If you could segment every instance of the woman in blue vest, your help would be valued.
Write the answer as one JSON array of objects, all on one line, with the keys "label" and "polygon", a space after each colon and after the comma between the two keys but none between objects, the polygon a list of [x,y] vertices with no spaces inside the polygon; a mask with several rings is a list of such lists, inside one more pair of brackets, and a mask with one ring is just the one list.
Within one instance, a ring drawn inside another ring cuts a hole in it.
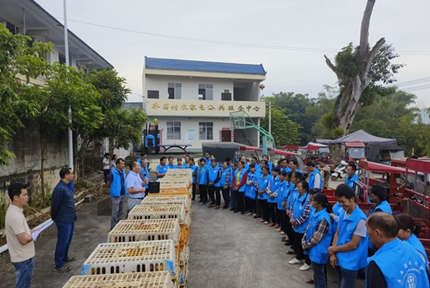
[{"label": "woman in blue vest", "polygon": [[[294,232],[294,240],[293,248],[297,255],[287,263],[291,264],[298,264],[303,262],[307,258],[304,254],[303,248],[301,244],[301,241],[306,230],[310,215],[311,211],[311,203],[309,199],[308,183],[304,180],[297,184],[297,188],[298,194],[294,201],[290,215],[290,222],[292,225]],[[306,270],[310,269],[308,264],[304,263],[300,268],[300,270]]]},{"label": "woman in blue vest", "polygon": [[[311,261],[312,269],[314,273],[314,278],[313,282],[315,288],[326,288],[327,281],[326,276],[325,266],[328,260],[328,247],[330,246],[332,238],[332,234],[330,214],[332,211],[331,206],[328,202],[327,197],[322,193],[316,193],[313,197],[312,205],[315,211],[311,215],[309,225],[305,233],[303,242],[303,248],[306,254],[308,254]],[[307,279],[306,283],[312,283],[311,279]]]},{"label": "woman in blue vest", "polygon": [[215,158],[212,158],[212,160],[211,164],[208,169],[208,191],[211,202],[209,206],[207,207],[210,208],[215,207],[216,210],[220,209],[220,203],[221,201],[219,181],[221,177],[221,170],[217,163]]},{"label": "woman in blue vest", "polygon": [[245,196],[246,207],[249,211],[248,215],[252,215],[256,216],[256,208],[255,201],[257,192],[256,189],[257,184],[256,169],[255,164],[250,164],[246,183]]},{"label": "woman in blue vest", "polygon": [[189,169],[191,169],[192,177],[192,202],[196,201],[195,200],[196,194],[197,173],[197,169],[198,169],[194,162],[194,158],[189,158],[187,164]]},{"label": "woman in blue vest", "polygon": [[268,195],[267,204],[269,212],[269,217],[270,221],[269,227],[272,227],[279,228],[279,226],[277,222],[277,213],[276,209],[277,205],[278,190],[279,176],[279,169],[278,167],[274,167],[272,171],[272,176],[270,182],[270,189]]},{"label": "woman in blue vest", "polygon": [[207,181],[208,183],[208,167],[206,166],[206,162],[205,158],[201,158],[199,162],[199,166],[197,169],[197,182],[199,187],[200,199],[199,206],[205,205],[208,200]]},{"label": "woman in blue vest", "polygon": [[267,222],[268,223],[269,218],[267,204],[268,192],[270,188],[270,177],[269,173],[268,168],[267,166],[261,166],[261,171],[262,173],[258,180],[257,187],[257,200],[261,209],[261,215],[262,219],[259,221],[263,222]]},{"label": "woman in blue vest", "polygon": [[413,246],[420,254],[424,261],[428,270],[429,267],[429,263],[427,254],[423,245],[417,237],[421,231],[421,227],[416,223],[414,221],[412,217],[408,215],[404,214],[397,214],[396,217],[399,223],[399,231],[397,237],[402,240],[407,242]]},{"label": "woman in blue vest", "polygon": [[381,185],[377,184],[373,186],[372,186],[369,192],[369,195],[370,201],[375,205],[369,210],[368,215],[375,212],[385,212],[391,214],[392,214],[392,210],[390,205],[387,200],[387,195],[385,187]]},{"label": "woman in blue vest", "polygon": [[282,234],[280,235],[285,235],[286,233],[286,227],[285,222],[287,217],[286,216],[286,209],[285,209],[287,193],[288,180],[288,173],[286,172],[281,172],[279,175],[278,191],[277,206],[277,217],[279,222],[280,228],[277,230]]},{"label": "woman in blue vest", "polygon": [[286,212],[288,220],[287,223],[287,231],[288,241],[283,245],[288,246],[292,246],[292,250],[288,251],[287,254],[296,254],[296,252],[293,247],[294,243],[294,236],[295,234],[292,225],[290,221],[290,218],[292,214],[293,206],[295,200],[299,193],[297,189],[297,185],[302,181],[302,173],[298,172],[292,173],[294,172],[290,172],[291,174],[291,182],[289,190],[291,191],[287,194],[289,194],[287,197]]},{"label": "woman in blue vest", "polygon": [[231,163],[230,184],[230,211],[235,211],[237,208],[237,199],[236,194],[232,187],[233,180],[234,176],[234,172],[235,172],[237,168],[237,164],[238,163],[235,162]]},{"label": "woman in blue vest", "polygon": [[221,178],[219,182],[222,193],[222,196],[224,200],[224,204],[223,209],[227,209],[229,207],[230,201],[230,195],[229,197],[230,191],[231,175],[232,171],[231,167],[229,167],[227,162],[225,160],[222,165],[221,172]]},{"label": "woman in blue vest", "polygon": [[234,213],[238,213],[239,211],[241,214],[245,214],[244,194],[246,186],[247,172],[245,169],[245,163],[241,161],[240,160],[237,164],[237,168],[234,173],[232,185],[232,190],[235,193],[237,202],[237,207]]}]

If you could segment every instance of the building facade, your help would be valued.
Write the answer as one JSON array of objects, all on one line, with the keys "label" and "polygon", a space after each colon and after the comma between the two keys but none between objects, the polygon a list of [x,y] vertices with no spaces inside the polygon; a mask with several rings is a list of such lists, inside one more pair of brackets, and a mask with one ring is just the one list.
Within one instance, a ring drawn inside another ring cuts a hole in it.
[{"label": "building facade", "polygon": [[259,146],[259,132],[253,128],[243,129],[232,129],[230,122],[230,112],[244,111],[249,115],[248,122],[252,120],[255,125],[259,125],[261,118],[265,117],[265,103],[260,101],[260,83],[265,80],[266,72],[262,65],[211,62],[153,58],[145,57],[145,62],[143,74],[143,107],[151,122],[157,117],[160,134],[160,144],[192,145],[187,150],[201,151],[201,143],[210,141],[223,142],[238,142],[246,145]]}]

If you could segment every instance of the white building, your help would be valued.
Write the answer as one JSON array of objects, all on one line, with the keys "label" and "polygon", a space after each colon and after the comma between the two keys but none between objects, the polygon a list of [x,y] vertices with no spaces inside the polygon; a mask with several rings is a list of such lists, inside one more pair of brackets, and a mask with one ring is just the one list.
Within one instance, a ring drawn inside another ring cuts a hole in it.
[{"label": "white building", "polygon": [[145,57],[145,62],[143,74],[143,107],[151,122],[157,117],[160,133],[160,144],[192,144],[187,150],[201,151],[201,142],[215,141],[224,142],[234,141],[248,145],[259,146],[259,131],[250,128],[241,130],[237,129],[230,130],[230,112],[244,110],[256,125],[260,125],[260,119],[265,117],[265,103],[260,101],[260,84],[265,78],[266,72],[262,65],[211,62],[153,58]]}]

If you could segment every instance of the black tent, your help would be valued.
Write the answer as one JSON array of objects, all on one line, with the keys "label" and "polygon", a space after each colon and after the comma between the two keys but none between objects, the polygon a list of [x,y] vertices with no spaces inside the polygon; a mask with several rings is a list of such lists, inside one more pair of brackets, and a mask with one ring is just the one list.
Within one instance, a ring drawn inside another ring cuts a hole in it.
[{"label": "black tent", "polygon": [[379,143],[376,142],[372,143],[368,143],[366,149],[366,153],[368,161],[379,162],[380,158],[379,157],[381,152],[385,151],[387,152],[391,152],[402,151],[405,149],[401,147],[391,143],[385,142],[381,142]]}]

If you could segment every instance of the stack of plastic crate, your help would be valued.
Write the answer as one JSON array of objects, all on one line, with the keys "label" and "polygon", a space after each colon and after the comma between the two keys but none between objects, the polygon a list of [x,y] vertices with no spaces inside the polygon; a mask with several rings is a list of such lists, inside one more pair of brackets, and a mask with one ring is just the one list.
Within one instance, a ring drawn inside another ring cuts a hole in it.
[{"label": "stack of plastic crate", "polygon": [[175,246],[179,245],[181,232],[178,219],[140,219],[138,220],[122,220],[108,233],[108,243],[132,242],[141,241],[167,240],[170,239],[173,241]]},{"label": "stack of plastic crate", "polygon": [[157,272],[124,273],[120,274],[92,275],[84,276],[72,276],[63,288],[95,288],[108,287],[113,288],[136,287],[166,288],[173,288],[175,287],[171,279],[171,274],[167,271],[159,271]]},{"label": "stack of plastic crate", "polygon": [[81,275],[94,275],[113,274],[130,273],[151,272],[166,271],[170,272],[171,280],[177,282],[180,272],[173,240],[167,240],[141,241],[136,242],[114,243],[105,243],[99,244],[93,252],[84,263],[82,268]]}]

